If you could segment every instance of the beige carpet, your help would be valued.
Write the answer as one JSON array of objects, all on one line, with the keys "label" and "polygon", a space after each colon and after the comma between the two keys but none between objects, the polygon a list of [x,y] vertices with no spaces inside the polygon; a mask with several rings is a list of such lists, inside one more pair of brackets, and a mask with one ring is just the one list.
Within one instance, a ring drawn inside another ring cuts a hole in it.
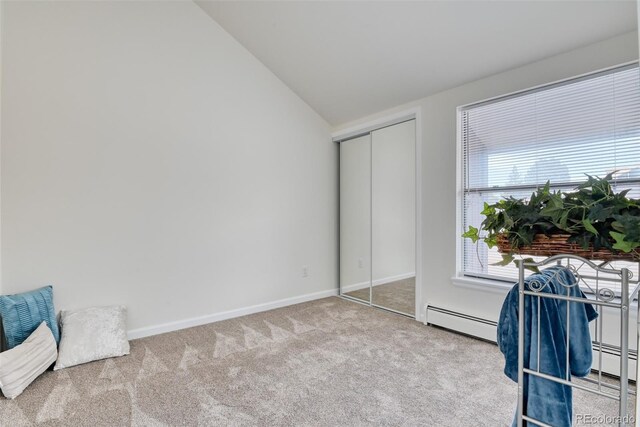
[{"label": "beige carpet", "polygon": [[[372,289],[373,304],[394,310],[415,317],[415,277],[401,280],[374,286]],[[369,288],[366,288],[346,293],[346,295],[368,302],[370,297]]]},{"label": "beige carpet", "polygon": [[[508,426],[512,417],[516,396],[516,385],[502,375],[502,356],[494,345],[423,325],[411,319],[334,297],[158,336],[132,341],[130,356],[92,363],[45,374],[13,402],[0,398],[0,425],[12,427],[26,425],[59,426],[162,426],[166,425],[273,426]],[[616,406],[602,399],[581,397],[577,398],[576,413],[613,414]]]}]

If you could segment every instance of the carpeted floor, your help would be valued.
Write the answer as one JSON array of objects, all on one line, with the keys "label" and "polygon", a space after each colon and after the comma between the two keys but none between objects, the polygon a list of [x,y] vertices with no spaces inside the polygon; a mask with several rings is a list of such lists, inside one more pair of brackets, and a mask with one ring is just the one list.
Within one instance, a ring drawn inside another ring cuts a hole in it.
[{"label": "carpeted floor", "polygon": [[[166,425],[275,426],[506,426],[510,424],[516,399],[516,385],[502,375],[502,357],[495,345],[423,325],[411,319],[334,297],[157,336],[131,341],[131,355],[43,374],[15,401],[0,399],[0,425],[14,427],[26,425],[61,426],[162,426]],[[615,405],[604,400],[577,394],[575,413],[615,414]]]},{"label": "carpeted floor", "polygon": [[[405,279],[379,285],[373,286],[372,289],[373,304],[386,308],[392,309],[411,316],[415,316],[415,277]],[[366,288],[346,293],[346,295],[369,302],[370,294],[369,288]]]}]

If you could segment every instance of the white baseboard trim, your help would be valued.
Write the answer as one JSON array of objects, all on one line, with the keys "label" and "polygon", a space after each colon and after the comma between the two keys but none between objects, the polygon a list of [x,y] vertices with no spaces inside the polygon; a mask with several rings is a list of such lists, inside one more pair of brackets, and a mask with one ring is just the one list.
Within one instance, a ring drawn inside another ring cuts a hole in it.
[{"label": "white baseboard trim", "polygon": [[[407,278],[415,277],[416,273],[414,272],[410,272],[403,274],[377,279],[372,282],[372,286],[377,286],[400,280],[409,279]],[[342,292],[345,293],[367,288],[370,286],[368,281],[345,286],[342,288]]]},{"label": "white baseboard trim", "polygon": [[338,295],[338,289],[327,290],[269,302],[217,313],[157,325],[130,330],[128,332],[128,338],[131,340],[151,336],[206,324],[270,310],[287,306]]},{"label": "white baseboard trim", "polygon": [[343,293],[356,291],[362,289],[368,288],[369,286],[369,282],[360,282],[362,283],[358,283],[351,285],[345,286],[341,289]]}]

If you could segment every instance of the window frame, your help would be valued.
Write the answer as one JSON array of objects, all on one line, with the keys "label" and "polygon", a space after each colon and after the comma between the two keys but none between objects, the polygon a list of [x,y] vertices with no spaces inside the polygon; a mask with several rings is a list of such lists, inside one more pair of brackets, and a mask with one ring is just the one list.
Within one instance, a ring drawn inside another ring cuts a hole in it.
[{"label": "window frame", "polygon": [[[502,293],[506,293],[513,285],[513,280],[490,275],[474,274],[466,274],[464,270],[464,241],[463,234],[465,182],[464,153],[462,132],[463,128],[463,111],[471,107],[524,95],[536,91],[540,91],[594,77],[600,74],[609,73],[632,67],[640,67],[639,60],[634,60],[574,76],[500,95],[462,105],[456,108],[456,236],[456,271],[451,281],[456,285],[476,289],[480,289]],[[575,183],[561,183],[553,187],[566,188],[575,188]],[[533,190],[541,185],[525,185],[517,187]],[[617,181],[635,183],[640,182],[638,178]]]}]

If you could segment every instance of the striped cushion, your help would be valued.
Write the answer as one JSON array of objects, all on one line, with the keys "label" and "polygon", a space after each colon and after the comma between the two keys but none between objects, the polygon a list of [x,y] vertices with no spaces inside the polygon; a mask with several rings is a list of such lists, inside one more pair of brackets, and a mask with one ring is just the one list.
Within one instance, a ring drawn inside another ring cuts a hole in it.
[{"label": "striped cushion", "polygon": [[59,343],[60,336],[53,303],[53,295],[52,286],[47,286],[40,289],[25,293],[13,295],[0,296],[0,314],[6,342],[8,350],[13,348],[25,341],[36,329],[44,320],[50,329],[56,342]]},{"label": "striped cushion", "polygon": [[0,388],[5,396],[11,400],[21,394],[27,386],[33,382],[37,377],[47,370],[47,368],[53,364],[57,356],[56,344],[52,333],[44,321],[22,344],[10,350],[0,353]]}]

